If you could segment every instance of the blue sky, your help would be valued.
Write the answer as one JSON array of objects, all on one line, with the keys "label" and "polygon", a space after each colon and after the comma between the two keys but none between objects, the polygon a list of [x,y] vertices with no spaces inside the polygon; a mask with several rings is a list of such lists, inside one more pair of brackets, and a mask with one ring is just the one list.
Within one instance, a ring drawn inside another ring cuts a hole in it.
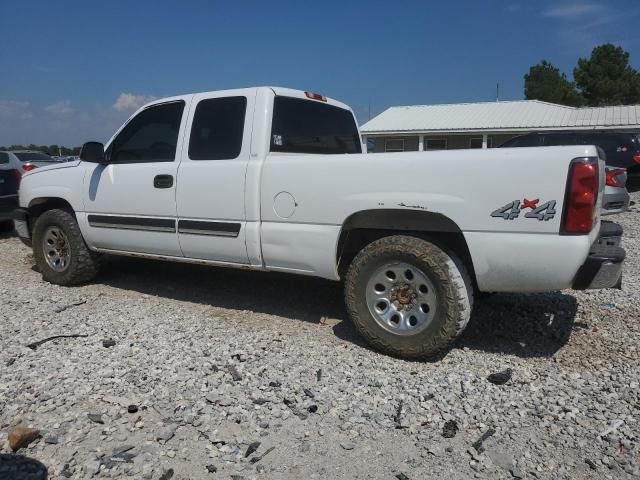
[{"label": "blue sky", "polygon": [[501,100],[523,98],[523,74],[543,57],[570,74],[579,56],[588,56],[594,46],[608,41],[622,46],[632,54],[631,62],[637,69],[640,65],[640,3],[636,0],[557,0],[341,1],[303,2],[297,1],[111,0],[105,2],[1,0],[2,40],[0,55],[0,144],[24,143],[78,145],[89,139],[103,140],[145,100],[175,94],[256,85],[276,85],[317,91],[351,104],[361,122],[392,105],[484,101],[495,99],[496,82],[501,84]]}]

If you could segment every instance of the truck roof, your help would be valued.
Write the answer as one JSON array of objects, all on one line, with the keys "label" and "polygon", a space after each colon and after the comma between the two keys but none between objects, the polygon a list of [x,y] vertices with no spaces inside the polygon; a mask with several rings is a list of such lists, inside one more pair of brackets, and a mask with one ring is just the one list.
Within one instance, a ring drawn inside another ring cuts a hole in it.
[{"label": "truck roof", "polygon": [[[183,100],[194,95],[210,94],[237,95],[241,94],[246,95],[252,91],[256,92],[259,90],[271,90],[277,96],[285,96],[304,99],[311,101],[317,101],[308,98],[306,94],[315,92],[286,88],[287,87],[264,86],[253,87],[234,89],[216,90],[201,92],[196,92],[157,99],[145,104],[140,110],[156,104],[179,100]],[[332,98],[323,96],[327,104],[331,105],[351,111],[353,110],[346,104]]]}]

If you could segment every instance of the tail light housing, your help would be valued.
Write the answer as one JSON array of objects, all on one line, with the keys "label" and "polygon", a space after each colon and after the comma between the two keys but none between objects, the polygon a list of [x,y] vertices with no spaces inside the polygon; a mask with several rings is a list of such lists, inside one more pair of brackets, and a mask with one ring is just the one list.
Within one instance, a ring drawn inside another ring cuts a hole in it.
[{"label": "tail light housing", "polygon": [[599,173],[598,158],[578,158],[573,160],[570,166],[564,205],[561,233],[577,235],[591,233],[597,213],[596,209],[599,187]]},{"label": "tail light housing", "polygon": [[16,179],[16,186],[19,187],[21,182],[22,177],[22,173],[18,170],[14,170],[15,175]]},{"label": "tail light housing", "polygon": [[26,172],[33,170],[37,168],[35,165],[27,163],[28,164],[24,164],[22,168]]},{"label": "tail light housing", "polygon": [[623,177],[622,179],[618,178],[626,174],[626,169],[622,168],[614,168],[606,170],[606,185],[609,186],[622,188],[625,187],[626,179]]},{"label": "tail light housing", "polygon": [[637,154],[633,156],[633,160],[638,164],[640,164],[640,154]]}]

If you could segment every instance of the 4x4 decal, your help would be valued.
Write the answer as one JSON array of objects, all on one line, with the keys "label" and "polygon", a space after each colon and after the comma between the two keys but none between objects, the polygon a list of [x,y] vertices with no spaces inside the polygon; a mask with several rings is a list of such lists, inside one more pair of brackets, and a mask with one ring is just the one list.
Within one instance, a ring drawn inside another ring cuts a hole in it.
[{"label": "4x4 decal", "polygon": [[525,214],[525,218],[534,218],[540,221],[547,221],[555,217],[556,212],[555,208],[556,204],[556,200],[548,201],[538,206],[540,199],[528,200],[526,197],[522,202],[518,200],[513,201],[495,210],[491,213],[491,217],[503,218],[505,220],[513,220],[519,217],[521,212],[526,209],[530,209],[530,211]]}]

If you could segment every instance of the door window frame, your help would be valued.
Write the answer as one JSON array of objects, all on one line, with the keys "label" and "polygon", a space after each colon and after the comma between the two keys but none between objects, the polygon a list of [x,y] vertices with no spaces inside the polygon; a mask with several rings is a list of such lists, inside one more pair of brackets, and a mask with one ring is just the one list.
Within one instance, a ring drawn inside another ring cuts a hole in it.
[{"label": "door window frame", "polygon": [[[105,158],[110,165],[143,164],[152,164],[161,163],[166,164],[175,163],[179,161],[184,142],[184,133],[187,119],[189,115],[189,102],[184,98],[177,98],[154,104],[147,106],[130,117],[113,136],[105,148]],[[112,161],[111,158],[113,147],[119,137],[134,120],[144,113],[153,108],[164,106],[173,103],[182,103],[183,107],[176,142],[176,150],[173,160],[140,161],[135,159],[123,161]]]}]

